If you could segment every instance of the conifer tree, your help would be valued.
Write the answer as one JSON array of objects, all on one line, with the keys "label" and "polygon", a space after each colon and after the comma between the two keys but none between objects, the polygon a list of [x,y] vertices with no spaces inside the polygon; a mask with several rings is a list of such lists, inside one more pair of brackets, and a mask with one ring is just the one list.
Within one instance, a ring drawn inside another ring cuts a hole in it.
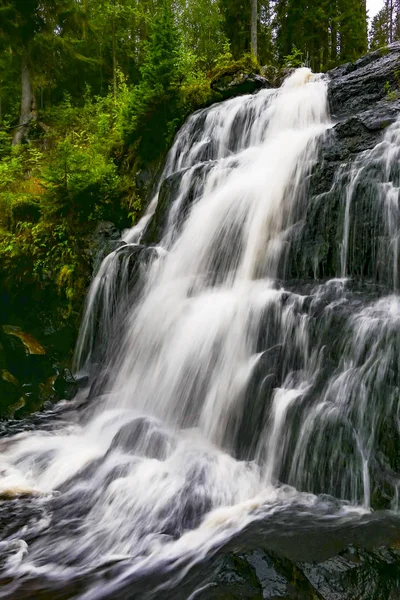
[{"label": "conifer tree", "polygon": [[365,0],[277,0],[276,6],[275,25],[277,34],[276,39],[278,54],[281,63],[285,61],[285,57],[291,54],[295,48],[299,50],[303,57],[306,64],[310,65],[315,70],[326,70],[341,61],[353,61],[367,51],[367,21]]},{"label": "conifer tree", "polygon": [[169,127],[176,117],[177,108],[179,101],[179,82],[183,77],[179,64],[179,60],[181,48],[181,39],[175,23],[174,14],[169,3],[164,0],[156,14],[152,24],[150,35],[145,47],[146,51],[145,59],[141,68],[141,81],[133,90],[127,115],[125,131],[125,139],[127,144],[131,144],[135,147],[140,158],[144,160],[151,160],[162,152],[170,141],[169,136]]},{"label": "conifer tree", "polygon": [[368,46],[367,16],[366,11],[366,5],[365,0],[338,0],[338,8],[339,26],[340,58],[341,62],[346,62],[355,60],[367,52]]},{"label": "conifer tree", "polygon": [[35,75],[43,78],[50,69],[54,68],[51,59],[56,50],[65,51],[67,46],[64,34],[75,26],[78,7],[74,0],[5,0],[0,11],[1,20],[0,33],[0,50],[11,48],[12,54],[18,61],[21,74],[21,85],[20,120],[13,139],[13,144],[19,144],[27,137],[32,121],[37,120],[38,112],[35,91]]},{"label": "conifer tree", "polygon": [[400,39],[400,0],[386,0],[381,10],[375,16],[372,21],[369,41],[370,49],[373,50],[384,47],[391,43]]}]

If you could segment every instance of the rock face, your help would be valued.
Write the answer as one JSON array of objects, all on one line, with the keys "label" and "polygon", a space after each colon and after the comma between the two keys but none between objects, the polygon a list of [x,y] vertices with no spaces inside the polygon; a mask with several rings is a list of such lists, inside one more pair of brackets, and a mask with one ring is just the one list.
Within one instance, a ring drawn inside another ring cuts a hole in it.
[{"label": "rock face", "polygon": [[[400,214],[397,195],[393,214],[388,211],[387,192],[400,187],[400,95],[398,80],[400,44],[396,43],[387,49],[369,54],[353,64],[347,64],[328,73],[328,99],[331,111],[332,125],[320,140],[320,156],[309,177],[305,177],[295,225],[288,234],[288,257],[278,268],[278,279],[284,280],[285,293],[280,299],[282,309],[287,305],[293,306],[295,314],[300,314],[310,320],[310,346],[323,348],[324,362],[313,389],[307,397],[311,405],[317,399],[329,379],[340,368],[343,352],[343,332],[353,330],[353,316],[358,313],[363,302],[374,303],[384,295],[390,295],[396,287],[397,266],[396,238]],[[219,168],[235,168],[235,152],[238,148],[237,137],[248,129],[255,115],[249,111],[248,120],[236,112],[229,122],[227,109],[221,111],[221,119],[214,108],[196,113],[195,126],[182,129],[182,144],[188,142],[185,157],[196,147],[194,166],[177,162],[171,176],[165,179],[160,190],[158,207],[143,240],[147,243],[156,244],[160,242],[172,217],[178,231],[193,204],[203,194],[205,180],[212,180]],[[258,423],[264,422],[274,389],[283,387],[288,372],[297,372],[302,357],[280,343],[277,324],[262,322],[258,351],[263,355],[249,384],[247,403],[254,408],[236,422],[237,437],[235,447],[240,458],[246,459],[252,455],[257,439]],[[369,466],[373,480],[372,503],[375,508],[390,508],[385,486],[392,488],[395,480],[393,473],[400,473],[400,458],[390,445],[398,447],[400,437],[391,423],[385,422],[379,434],[379,445],[387,459],[386,463],[371,460]],[[390,346],[395,349],[385,382],[377,387],[373,395],[383,406],[390,389],[398,389],[397,344],[395,331],[389,331],[388,336],[394,335]],[[205,126],[211,121],[218,131],[224,127],[227,120],[229,131],[222,139],[223,151],[218,155],[211,128]],[[345,292],[335,285],[324,286],[326,280],[341,280],[349,276]],[[328,489],[323,473],[314,491],[318,493]],[[287,481],[291,467],[289,460],[282,468],[282,480]],[[297,294],[307,299],[298,306]],[[327,446],[322,454],[329,457],[331,450]],[[333,492],[340,498],[342,493],[340,487]],[[162,242],[168,250],[168,241],[166,236]]]},{"label": "rock face", "polygon": [[[331,82],[329,88],[331,112],[334,117],[341,118],[368,111],[378,102],[387,96],[388,90],[388,85],[392,88],[398,88],[398,75],[400,51],[400,43],[397,42],[384,49],[378,50],[363,57],[354,63],[348,63],[333,70],[328,73]],[[383,112],[378,116],[384,116]]]},{"label": "rock face", "polygon": [[[168,214],[172,199],[178,198],[183,177],[190,169],[182,169],[166,179],[161,186],[159,194],[158,204],[156,212],[144,234],[143,241],[147,244],[153,244],[158,243],[161,239],[168,223]],[[215,165],[217,161],[206,160],[196,165],[194,174],[191,178],[188,186],[183,197],[180,209],[179,222],[175,224],[176,232],[174,233],[179,233],[181,226],[186,218],[194,201],[196,200],[203,190],[205,177]]]},{"label": "rock face", "polygon": [[337,122],[324,146],[322,154],[324,160],[330,162],[353,158],[356,154],[372,148],[381,140],[383,131],[391,124],[395,122],[400,113],[400,100],[399,93],[400,43],[395,43],[384,50],[379,50],[365,56],[353,64],[349,63],[335,69],[327,74],[329,78],[329,101],[332,118]]},{"label": "rock face", "polygon": [[[380,199],[382,186],[386,186],[384,144],[389,143],[392,135],[395,150],[396,122],[400,114],[400,92],[399,88],[400,44],[395,42],[389,48],[371,53],[352,64],[346,64],[328,73],[329,82],[328,93],[332,118],[335,124],[328,132],[321,145],[320,159],[311,178],[309,195],[313,199],[308,204],[303,228],[292,247],[291,261],[291,277],[339,277],[348,271],[360,278],[377,278],[381,283],[393,286],[393,265],[388,262],[387,269],[380,267],[378,275],[373,269],[377,262],[373,257],[382,256],[381,266],[390,254],[390,243],[383,241],[388,236],[384,198]],[[343,265],[343,259],[340,255],[344,237],[346,201],[348,201],[347,265]],[[398,175],[391,169],[390,179],[396,183]],[[351,187],[351,197],[345,195]]]}]

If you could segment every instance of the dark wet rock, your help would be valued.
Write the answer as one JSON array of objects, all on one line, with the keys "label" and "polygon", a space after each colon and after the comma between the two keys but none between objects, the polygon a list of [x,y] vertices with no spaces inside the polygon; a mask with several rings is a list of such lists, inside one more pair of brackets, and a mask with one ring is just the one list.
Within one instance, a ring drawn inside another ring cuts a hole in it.
[{"label": "dark wet rock", "polygon": [[382,138],[382,132],[395,121],[400,113],[400,101],[396,96],[392,98],[388,92],[388,86],[394,90],[399,89],[400,43],[394,43],[388,47],[386,51],[379,50],[369,54],[352,64],[348,64],[328,72],[327,76],[329,80],[328,95],[333,120],[337,122],[323,146],[322,156],[324,160],[341,160],[351,157],[355,154],[374,147]]},{"label": "dark wet rock", "polygon": [[60,372],[59,372],[54,382],[53,387],[59,398],[62,399],[71,400],[76,394],[80,387],[79,383],[72,374],[69,369],[64,369]]},{"label": "dark wet rock", "polygon": [[266,329],[263,324],[260,328],[260,349],[262,353],[254,369],[246,390],[245,403],[246,409],[238,418],[232,418],[226,433],[227,440],[235,438],[236,459],[245,460],[250,460],[254,457],[267,418],[270,412],[273,395],[275,390],[282,383],[281,362],[283,354],[281,345],[277,344],[262,351],[271,340],[267,340],[264,336]]},{"label": "dark wet rock", "polygon": [[277,78],[279,74],[279,70],[276,66],[267,64],[260,67],[260,75],[268,80],[273,88],[274,86],[275,88]]},{"label": "dark wet rock", "polygon": [[172,439],[167,433],[161,430],[155,421],[147,418],[140,417],[123,425],[113,439],[110,445],[110,451],[117,449],[120,451],[150,458],[165,459],[172,445]]},{"label": "dark wet rock", "polygon": [[2,416],[12,416],[16,410],[19,417],[42,407],[43,403],[49,401],[53,402],[61,399],[72,398],[78,388],[72,381],[72,376],[65,370],[60,374],[55,364],[52,356],[37,339],[19,327],[8,325],[0,326],[0,370],[5,381],[1,385],[3,391],[0,395],[3,399],[3,405],[9,407],[8,411],[3,411]]},{"label": "dark wet rock", "polygon": [[257,576],[255,569],[247,559],[239,554],[233,554],[225,557],[219,571],[213,581],[206,585],[204,590],[195,596],[200,600],[237,600],[241,599],[256,600],[260,600],[264,599],[262,586]]},{"label": "dark wet rock", "polygon": [[121,240],[121,233],[113,223],[107,221],[103,221],[98,223],[93,233],[88,238],[88,251],[92,264],[93,273],[96,274],[104,258],[113,251],[126,243]]},{"label": "dark wet rock", "polygon": [[374,550],[367,550],[360,548],[350,547],[338,555],[324,562],[317,564],[300,564],[302,571],[319,592],[324,600],[371,600],[394,600],[400,597],[400,552],[395,548],[382,548]]},{"label": "dark wet rock", "polygon": [[157,183],[161,175],[165,156],[161,155],[159,158],[151,162],[147,162],[145,165],[141,165],[140,169],[136,171],[135,180],[135,184],[136,190],[141,200],[142,206],[147,206],[151,200],[156,190]]},{"label": "dark wet rock", "polygon": [[[200,598],[259,598],[278,600],[355,600],[396,600],[400,595],[400,554],[397,549],[388,547],[374,550],[368,550],[351,546],[325,562],[303,563],[295,563],[274,553],[258,549],[248,553],[228,555],[223,561],[218,574],[207,587],[207,594]],[[235,596],[235,588],[230,588],[236,584],[239,595]],[[246,579],[249,587],[240,587]],[[250,589],[254,596],[245,596]]]},{"label": "dark wet rock", "polygon": [[278,73],[275,82],[277,87],[280,87],[283,83],[290,75],[294,73],[295,69],[294,67],[283,67]]},{"label": "dark wet rock", "polygon": [[[294,278],[305,277],[316,278],[335,277],[341,274],[341,247],[343,234],[345,191],[353,165],[367,151],[371,150],[383,141],[385,130],[400,116],[399,77],[400,43],[395,43],[386,49],[370,53],[353,64],[344,65],[328,73],[328,93],[333,119],[337,121],[321,141],[320,156],[309,183],[309,198],[301,226],[295,232],[289,259],[290,271],[289,276]],[[348,270],[352,277],[376,279],[390,283],[393,269],[385,258],[390,249],[384,250],[385,230],[384,217],[377,196],[377,182],[385,181],[384,166],[371,162],[355,188],[350,207],[350,220]],[[397,186],[398,174],[392,172],[391,178]],[[388,88],[395,93],[388,95]]]},{"label": "dark wet rock", "polygon": [[247,94],[251,94],[261,89],[272,87],[267,78],[255,73],[235,72],[233,73],[224,73],[212,82],[211,86],[212,90],[219,93],[223,99],[227,99],[236,96]]},{"label": "dark wet rock", "polygon": [[111,269],[101,276],[96,296],[92,306],[91,320],[93,325],[83,343],[82,361],[81,366],[88,366],[87,360],[90,356],[90,373],[85,373],[89,378],[91,385],[90,398],[100,395],[107,386],[109,374],[105,366],[107,356],[111,360],[119,353],[121,341],[124,337],[124,327],[126,315],[133,305],[139,299],[145,279],[144,274],[148,269],[151,262],[159,256],[159,250],[155,247],[149,247],[137,244],[125,244],[116,250],[112,257],[113,264]]},{"label": "dark wet rock", "polygon": [[160,188],[158,204],[156,211],[144,235],[143,240],[144,243],[156,243],[160,241],[165,232],[168,221],[169,210],[173,203],[178,198],[181,184],[184,177],[189,171],[194,170],[194,175],[191,179],[191,185],[184,190],[184,194],[179,207],[179,213],[176,217],[176,225],[175,234],[179,233],[183,224],[189,213],[191,207],[201,194],[203,190],[204,181],[210,170],[214,168],[218,161],[207,160],[206,162],[200,162],[194,167],[188,168],[177,172],[165,179]]},{"label": "dark wet rock", "polygon": [[329,99],[332,114],[334,118],[341,118],[348,115],[353,115],[366,110],[387,96],[387,83],[394,88],[398,88],[397,71],[399,65],[400,43],[396,42],[383,50],[376,51],[361,58],[353,64],[344,65],[327,73],[331,81],[329,88]]},{"label": "dark wet rock", "polygon": [[[43,380],[54,372],[51,359],[47,355],[43,347],[31,337],[19,330],[19,334],[10,333],[8,328],[5,333],[3,345],[6,351],[7,363],[9,371],[18,379],[23,383],[38,383]],[[29,348],[27,344],[21,336],[25,336],[33,340],[37,347],[32,346]]]},{"label": "dark wet rock", "polygon": [[278,600],[280,598],[287,600],[322,600],[323,596],[320,595],[301,570],[296,564],[288,560],[273,553],[267,553],[258,548],[247,555],[247,560],[253,567],[262,587],[264,599]]}]

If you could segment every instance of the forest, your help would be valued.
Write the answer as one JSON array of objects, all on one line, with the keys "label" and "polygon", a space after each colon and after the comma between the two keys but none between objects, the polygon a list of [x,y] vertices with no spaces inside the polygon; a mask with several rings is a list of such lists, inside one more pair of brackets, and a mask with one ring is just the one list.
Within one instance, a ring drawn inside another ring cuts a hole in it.
[{"label": "forest", "polygon": [[110,221],[122,229],[136,222],[148,200],[150,185],[179,126],[190,113],[221,98],[213,83],[226,72],[260,72],[261,66],[273,84],[280,68],[307,65],[317,72],[357,59],[369,49],[385,46],[399,37],[399,6],[389,1],[374,19],[368,41],[366,0],[256,0],[245,2],[241,0],[1,0],[0,15],[0,278],[2,322],[25,315],[34,320],[38,317],[37,303],[58,320],[77,324],[91,272],[87,253],[87,237],[99,221]]}]

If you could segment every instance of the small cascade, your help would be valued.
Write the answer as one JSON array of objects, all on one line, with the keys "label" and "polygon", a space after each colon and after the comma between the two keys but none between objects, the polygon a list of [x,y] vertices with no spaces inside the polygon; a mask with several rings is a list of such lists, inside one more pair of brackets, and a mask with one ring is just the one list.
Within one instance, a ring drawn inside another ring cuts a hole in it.
[{"label": "small cascade", "polygon": [[393,289],[398,290],[399,284],[399,219],[400,215],[399,200],[400,175],[398,167],[400,156],[400,118],[388,127],[382,140],[373,148],[362,153],[352,162],[343,164],[336,174],[332,189],[321,198],[319,202],[328,202],[332,196],[340,199],[343,214],[341,238],[338,242],[340,251],[340,268],[336,275],[346,277],[350,274],[358,276],[369,276],[388,283]]},{"label": "small cascade", "polygon": [[147,265],[157,254],[157,248],[146,248],[137,244],[129,243],[121,246],[106,256],[93,280],[86,300],[82,322],[74,356],[74,369],[83,373],[90,371],[91,367],[101,363],[109,343],[115,336],[124,318],[124,313],[133,294],[139,295],[139,283]]},{"label": "small cascade", "polygon": [[[398,510],[400,479],[400,304],[398,276],[400,120],[389,127],[378,145],[339,167],[328,192],[314,194],[313,184],[323,146],[334,132],[328,111],[327,78],[299,68],[279,88],[233,99],[194,113],[180,130],[169,153],[156,193],[141,222],[123,235],[125,244],[106,257],[89,292],[75,359],[76,369],[90,373],[91,389],[88,405],[54,427],[8,437],[1,441],[0,492],[33,498],[36,514],[7,537],[6,573],[21,582],[41,576],[60,582],[83,581],[90,574],[90,584],[76,598],[114,598],[125,585],[140,578],[161,576],[159,595],[169,582],[176,590],[192,566],[250,528],[266,532],[271,548],[288,548],[287,523],[313,523],[322,536],[337,524],[348,544],[356,541],[355,530],[373,518],[374,508]],[[97,573],[111,564],[113,570],[105,585]],[[325,267],[331,278],[315,281]]]}]

